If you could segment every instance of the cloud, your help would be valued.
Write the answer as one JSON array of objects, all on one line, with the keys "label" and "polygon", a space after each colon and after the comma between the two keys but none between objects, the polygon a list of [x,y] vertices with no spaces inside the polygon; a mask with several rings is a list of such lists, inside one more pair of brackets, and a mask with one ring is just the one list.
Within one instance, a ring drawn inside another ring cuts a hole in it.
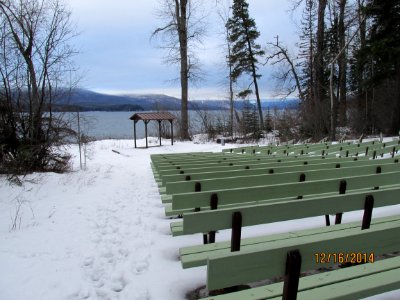
[{"label": "cloud", "polygon": [[[163,65],[162,60],[165,52],[157,48],[155,43],[150,43],[150,35],[161,23],[156,18],[155,12],[159,4],[159,0],[136,1],[128,0],[68,0],[81,35],[74,42],[75,46],[82,52],[76,57],[76,63],[86,75],[83,85],[88,88],[115,91],[121,90],[162,91],[179,97],[179,83],[171,84],[170,80],[179,77],[179,71],[177,67]],[[191,94],[195,97],[219,98],[224,97],[222,82],[225,76],[224,64],[225,54],[221,50],[223,43],[223,38],[217,33],[223,30],[223,24],[218,20],[214,10],[209,10],[207,35],[204,40],[204,44],[198,51],[206,80],[197,87],[193,88]],[[286,11],[288,7],[288,1],[277,1],[249,0],[250,14],[255,20],[261,35],[259,42],[263,47],[268,42],[273,40],[274,36],[279,35],[282,41],[294,39],[294,25]],[[268,68],[259,68],[263,75],[260,84],[264,95],[269,95],[268,88]],[[215,1],[203,1],[210,6]]]}]

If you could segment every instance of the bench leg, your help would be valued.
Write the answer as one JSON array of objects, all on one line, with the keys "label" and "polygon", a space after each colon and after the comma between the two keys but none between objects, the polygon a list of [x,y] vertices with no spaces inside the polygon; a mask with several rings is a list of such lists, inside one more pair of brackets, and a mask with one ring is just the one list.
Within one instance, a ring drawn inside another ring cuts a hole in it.
[{"label": "bench leg", "polygon": [[335,224],[341,224],[342,218],[343,213],[337,213],[336,216],[335,220]]},{"label": "bench leg", "polygon": [[368,195],[366,198],[364,206],[364,212],[362,224],[362,230],[369,229],[371,221],[373,208],[374,206],[374,198],[372,195]]},{"label": "bench leg", "polygon": [[215,231],[211,231],[207,234],[208,233],[203,234],[203,244],[215,243],[215,237],[216,233]]},{"label": "bench leg", "polygon": [[211,243],[215,243],[215,238],[216,232],[214,231],[210,231],[208,235],[208,240],[209,238],[208,242]]},{"label": "bench leg", "polygon": [[231,244],[231,252],[239,251],[240,249],[241,234],[242,222],[242,216],[240,212],[234,212],[233,216],[232,217],[232,225]]},{"label": "bench leg", "polygon": [[297,296],[298,287],[301,267],[301,256],[299,250],[295,250],[287,252],[286,268],[284,280],[284,283],[282,299],[285,300],[295,300]]},{"label": "bench leg", "polygon": [[330,226],[330,220],[329,215],[325,215],[325,218],[326,226]]}]

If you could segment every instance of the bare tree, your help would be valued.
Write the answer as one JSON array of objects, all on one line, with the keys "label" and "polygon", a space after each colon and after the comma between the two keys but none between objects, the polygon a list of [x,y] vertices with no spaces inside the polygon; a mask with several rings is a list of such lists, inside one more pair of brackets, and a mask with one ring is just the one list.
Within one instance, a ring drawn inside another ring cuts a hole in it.
[{"label": "bare tree", "polygon": [[265,64],[269,63],[272,65],[278,65],[278,64],[282,66],[279,73],[278,71],[275,76],[279,83],[281,87],[279,90],[283,90],[283,96],[287,97],[297,91],[300,99],[303,103],[305,101],[305,97],[301,83],[298,69],[294,58],[292,58],[287,47],[279,42],[279,38],[277,35],[276,39],[276,43],[267,43],[267,48],[269,49],[267,57]]},{"label": "bare tree", "polygon": [[71,14],[64,3],[60,0],[0,0],[0,11],[1,34],[0,73],[1,78],[0,89],[0,147],[1,168],[6,169],[8,164],[17,166],[15,172],[64,168],[67,162],[65,158],[54,152],[54,147],[60,143],[65,136],[72,133],[65,121],[62,117],[53,113],[54,105],[61,93],[65,93],[70,86],[71,74],[74,70],[70,60],[75,51],[68,44],[69,40],[75,35],[70,18]]},{"label": "bare tree", "polygon": [[231,9],[226,0],[225,2],[221,1],[217,1],[220,5],[218,11],[218,15],[224,26],[224,29],[222,34],[224,38],[224,48],[225,46],[224,53],[226,58],[227,74],[228,83],[229,89],[230,116],[230,124],[229,129],[231,137],[233,138],[234,111],[234,85],[233,70],[233,66],[232,62],[230,58],[232,54],[232,44],[230,40],[230,36],[229,29],[227,23],[230,17]]},{"label": "bare tree", "polygon": [[163,48],[167,50],[165,61],[168,64],[180,64],[181,104],[181,122],[180,135],[182,140],[190,139],[189,132],[188,109],[189,87],[189,81],[198,79],[199,69],[199,62],[194,53],[196,44],[200,42],[204,33],[204,29],[202,17],[197,17],[195,12],[200,10],[199,2],[192,0],[161,0],[161,7],[159,10],[158,17],[163,20],[165,25],[156,29],[153,33],[151,37],[162,35]]}]

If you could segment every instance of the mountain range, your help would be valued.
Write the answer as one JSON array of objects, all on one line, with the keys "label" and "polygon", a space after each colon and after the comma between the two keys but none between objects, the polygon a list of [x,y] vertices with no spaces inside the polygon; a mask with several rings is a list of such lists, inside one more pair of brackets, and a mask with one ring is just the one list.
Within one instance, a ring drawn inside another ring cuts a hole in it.
[{"label": "mountain range", "polygon": [[[105,94],[83,89],[75,89],[75,90],[61,97],[57,103],[56,110],[71,111],[139,111],[180,110],[181,104],[180,99],[166,95],[156,94],[129,94],[113,95]],[[189,102],[189,109],[196,110],[214,110],[229,109],[229,100],[195,100]],[[262,100],[262,105],[263,109],[285,109],[283,108],[296,109],[298,106],[298,100],[294,99],[288,100]],[[237,110],[243,109],[244,101],[238,99],[234,105]]]}]

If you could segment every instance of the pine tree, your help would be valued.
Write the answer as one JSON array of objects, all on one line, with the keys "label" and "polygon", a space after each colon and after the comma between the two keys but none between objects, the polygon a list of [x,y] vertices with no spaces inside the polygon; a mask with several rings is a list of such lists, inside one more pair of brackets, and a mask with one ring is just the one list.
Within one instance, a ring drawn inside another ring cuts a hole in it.
[{"label": "pine tree", "polygon": [[242,114],[242,119],[243,121],[242,126],[243,133],[246,138],[248,137],[252,137],[254,139],[259,139],[260,137],[260,128],[258,124],[259,123],[256,106],[247,99],[244,102],[244,104]]},{"label": "pine tree", "polygon": [[366,6],[366,13],[371,22],[365,45],[359,52],[357,59],[360,65],[361,63],[368,72],[363,84],[366,86],[366,91],[372,98],[370,103],[365,103],[374,106],[369,108],[370,113],[367,115],[368,109],[366,112],[371,130],[375,129],[390,134],[397,134],[400,127],[400,0],[369,0]]},{"label": "pine tree", "polygon": [[[256,41],[260,34],[257,30],[254,19],[250,18],[248,10],[248,3],[244,0],[233,0],[232,17],[228,20],[227,25],[229,32],[229,37],[232,44],[232,51],[230,56],[230,60],[233,68],[232,71],[232,78],[235,82],[242,74],[249,74],[252,78],[252,83],[254,86],[259,116],[260,127],[264,128],[262,111],[258,85],[257,80],[262,76],[257,73],[258,69],[258,58],[265,54],[260,45],[256,43]],[[239,97],[244,98],[253,92],[249,88],[239,92]]]},{"label": "pine tree", "polygon": [[303,102],[301,104],[301,112],[303,121],[301,130],[304,135],[309,137],[314,135],[313,124],[313,102],[314,96],[313,91],[314,79],[315,77],[313,72],[314,66],[314,56],[316,44],[315,43],[315,33],[317,14],[315,0],[306,0],[305,3],[302,15],[300,40],[299,47],[300,48],[299,57],[302,61],[299,66],[302,70],[300,79],[304,96]]}]

